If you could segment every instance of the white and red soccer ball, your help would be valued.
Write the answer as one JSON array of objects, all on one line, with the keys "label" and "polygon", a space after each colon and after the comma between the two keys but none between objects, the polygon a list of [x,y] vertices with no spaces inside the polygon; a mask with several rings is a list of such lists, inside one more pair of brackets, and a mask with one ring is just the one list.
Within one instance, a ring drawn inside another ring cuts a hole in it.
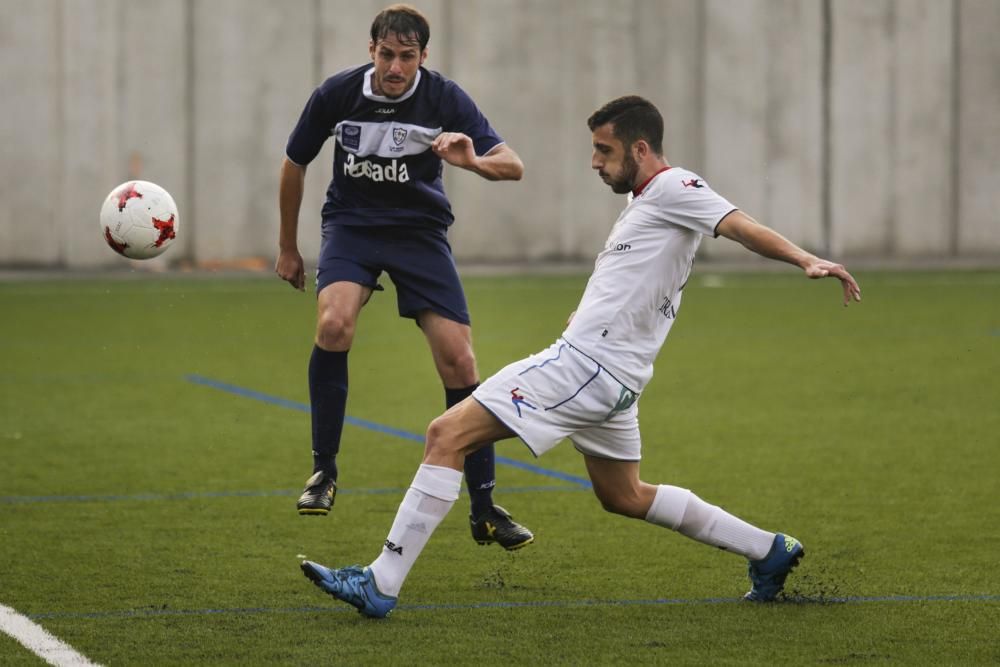
[{"label": "white and red soccer ball", "polygon": [[154,183],[139,180],[125,182],[113,189],[103,203],[100,213],[101,232],[108,245],[119,254],[132,259],[146,259],[158,256],[166,250],[175,240],[178,228],[178,212],[175,202],[167,191]]}]

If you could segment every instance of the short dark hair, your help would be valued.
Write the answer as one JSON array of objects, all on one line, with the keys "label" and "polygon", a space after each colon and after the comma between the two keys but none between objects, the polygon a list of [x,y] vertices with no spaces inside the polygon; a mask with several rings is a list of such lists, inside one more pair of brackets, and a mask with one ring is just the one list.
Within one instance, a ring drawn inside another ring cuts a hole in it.
[{"label": "short dark hair", "polygon": [[662,144],[664,123],[661,114],[653,104],[644,98],[635,95],[620,97],[609,102],[593,113],[586,122],[591,131],[611,122],[613,136],[622,142],[625,148],[629,149],[639,139],[644,139],[658,156],[663,154]]},{"label": "short dark hair", "polygon": [[371,25],[370,34],[373,44],[394,32],[401,42],[408,45],[418,42],[421,52],[425,49],[430,37],[430,30],[428,20],[415,8],[406,4],[393,4],[379,12]]}]

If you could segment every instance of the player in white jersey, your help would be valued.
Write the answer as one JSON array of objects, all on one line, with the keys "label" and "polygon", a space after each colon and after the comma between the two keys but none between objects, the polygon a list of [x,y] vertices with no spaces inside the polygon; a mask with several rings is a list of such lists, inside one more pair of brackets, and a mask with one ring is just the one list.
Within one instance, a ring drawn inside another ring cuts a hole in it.
[{"label": "player in white jersey", "polygon": [[797,539],[755,527],[677,486],[648,484],[639,478],[640,441],[637,399],[652,374],[653,363],[677,315],[700,238],[722,235],[761,255],[799,266],[809,278],[835,277],[842,283],[844,304],[862,299],[858,284],[842,265],[814,256],[754,220],[714,192],[700,176],[668,164],[662,152],[663,120],[656,108],[643,98],[628,96],[611,101],[588,118],[593,140],[592,166],[615,193],[631,195],[601,252],[578,308],[561,337],[547,350],[510,365],[488,379],[469,397],[430,423],[423,462],[404,498],[379,556],[367,567],[328,568],[309,561],[302,562],[303,573],[323,590],[356,607],[365,616],[384,617],[394,608],[401,585],[426,542],[459,495],[463,457],[484,442],[518,436],[538,456],[568,437],[583,454],[595,494],[607,511],[669,528],[697,541],[747,557],[751,588],[744,599],[763,602],[774,600],[805,551]]}]

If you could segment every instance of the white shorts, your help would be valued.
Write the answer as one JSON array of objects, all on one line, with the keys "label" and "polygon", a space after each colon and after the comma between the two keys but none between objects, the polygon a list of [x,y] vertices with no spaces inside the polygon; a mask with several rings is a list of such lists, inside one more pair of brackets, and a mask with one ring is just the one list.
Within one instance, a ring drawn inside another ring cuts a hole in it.
[{"label": "white shorts", "polygon": [[523,440],[536,457],[546,452],[568,437],[582,454],[622,461],[638,461],[641,457],[641,442],[638,425],[638,394],[625,387],[594,360],[561,339],[544,351],[507,366],[483,382],[472,394],[475,399]]}]

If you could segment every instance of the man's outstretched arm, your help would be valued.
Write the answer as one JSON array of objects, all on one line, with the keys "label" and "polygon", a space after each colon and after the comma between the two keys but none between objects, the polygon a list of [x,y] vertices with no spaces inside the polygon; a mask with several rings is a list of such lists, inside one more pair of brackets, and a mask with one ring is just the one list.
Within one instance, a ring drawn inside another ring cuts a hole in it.
[{"label": "man's outstretched arm", "polygon": [[740,243],[751,251],[768,258],[787,262],[803,269],[808,277],[815,279],[832,276],[840,279],[843,289],[845,306],[849,304],[852,298],[856,301],[861,302],[861,294],[859,285],[844,266],[818,257],[802,249],[775,231],[758,223],[752,218],[739,210],[734,210],[725,216],[716,229],[720,235]]},{"label": "man's outstretched arm", "polygon": [[482,156],[476,156],[474,149],[472,139],[463,133],[443,132],[432,143],[431,148],[439,157],[450,164],[474,172],[488,180],[520,180],[523,175],[523,163],[515,151],[505,144],[499,144]]}]

